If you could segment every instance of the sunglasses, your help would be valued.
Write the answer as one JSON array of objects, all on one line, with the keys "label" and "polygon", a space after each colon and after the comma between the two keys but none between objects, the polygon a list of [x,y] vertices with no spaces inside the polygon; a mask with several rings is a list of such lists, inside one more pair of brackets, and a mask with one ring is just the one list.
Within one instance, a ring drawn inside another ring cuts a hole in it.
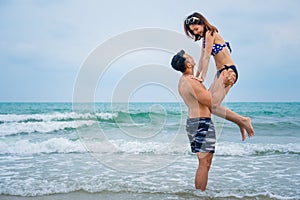
[{"label": "sunglasses", "polygon": [[185,21],[186,25],[189,25],[195,23],[196,21],[200,21],[200,19],[196,17],[189,17],[191,18],[187,18]]}]

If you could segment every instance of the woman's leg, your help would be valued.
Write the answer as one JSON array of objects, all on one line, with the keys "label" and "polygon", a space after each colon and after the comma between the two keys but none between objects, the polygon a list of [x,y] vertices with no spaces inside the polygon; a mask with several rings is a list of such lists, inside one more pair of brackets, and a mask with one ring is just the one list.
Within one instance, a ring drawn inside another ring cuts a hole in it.
[{"label": "woman's leg", "polygon": [[222,102],[232,86],[232,85],[225,87],[224,82],[224,76],[221,75],[218,79],[217,76],[209,89],[212,95],[212,109],[211,111],[213,114],[235,123],[240,127],[240,129],[242,136],[242,140],[246,140],[246,133],[247,131],[249,137],[253,136],[254,134],[254,130],[251,124],[251,122],[250,118],[245,117],[241,116],[227,108],[221,105]]}]

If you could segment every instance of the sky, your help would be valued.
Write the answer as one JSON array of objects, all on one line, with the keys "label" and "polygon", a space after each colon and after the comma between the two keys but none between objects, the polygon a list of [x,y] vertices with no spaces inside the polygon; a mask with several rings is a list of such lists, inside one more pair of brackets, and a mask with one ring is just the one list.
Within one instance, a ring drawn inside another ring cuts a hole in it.
[{"label": "sky", "polygon": [[[200,12],[208,19],[210,23],[217,27],[221,36],[230,43],[233,50],[232,57],[239,71],[239,79],[230,91],[225,100],[229,102],[294,101],[300,101],[300,94],[299,90],[300,82],[300,53],[300,1],[296,0],[226,0],[217,0],[213,1],[195,0],[176,1],[172,0],[154,0],[150,1],[134,0],[121,1],[113,0],[108,1],[84,0],[25,0],[21,1],[13,0],[0,0],[0,102],[72,102],[80,84],[84,85],[94,81],[89,94],[96,101],[109,101],[116,99],[135,101],[176,101],[178,96],[177,89],[177,80],[180,74],[176,72],[169,72],[171,55],[178,49],[189,48],[184,45],[194,45],[189,53],[198,61],[200,54],[200,43],[196,43],[184,36],[183,25],[184,18],[194,12]],[[80,79],[89,60],[93,54],[98,63],[97,67],[100,71],[96,73],[91,72],[84,74],[86,79]],[[146,35],[153,29],[161,30],[161,34]],[[145,48],[139,41],[149,42],[153,48]],[[214,69],[214,62],[212,57],[210,63],[210,70]],[[101,53],[104,47],[112,54]],[[214,72],[207,74],[213,79]],[[129,33],[129,39],[125,39],[126,33]],[[145,30],[145,34],[140,34],[140,30]],[[109,45],[113,45],[115,50],[111,50]],[[171,37],[163,35],[167,32]],[[183,37],[176,39],[178,34]],[[208,88],[210,83],[204,83]],[[166,45],[165,49],[160,47]]]}]

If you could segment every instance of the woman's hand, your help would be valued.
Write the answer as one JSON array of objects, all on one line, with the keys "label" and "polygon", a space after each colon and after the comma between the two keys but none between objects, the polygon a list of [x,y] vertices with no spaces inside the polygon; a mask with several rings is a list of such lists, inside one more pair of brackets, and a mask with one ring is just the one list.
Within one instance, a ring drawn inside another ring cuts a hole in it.
[{"label": "woman's hand", "polygon": [[200,82],[201,84],[204,80],[201,78],[199,78],[192,75],[190,75],[190,79],[191,78]]}]

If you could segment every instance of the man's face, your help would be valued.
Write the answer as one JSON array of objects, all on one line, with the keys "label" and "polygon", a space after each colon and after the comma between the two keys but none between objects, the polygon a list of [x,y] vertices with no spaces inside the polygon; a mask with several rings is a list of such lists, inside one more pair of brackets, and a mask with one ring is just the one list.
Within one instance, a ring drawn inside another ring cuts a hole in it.
[{"label": "man's face", "polygon": [[195,62],[193,58],[189,55],[188,54],[184,54],[183,57],[185,57],[187,62],[191,64],[193,68],[195,66]]}]

